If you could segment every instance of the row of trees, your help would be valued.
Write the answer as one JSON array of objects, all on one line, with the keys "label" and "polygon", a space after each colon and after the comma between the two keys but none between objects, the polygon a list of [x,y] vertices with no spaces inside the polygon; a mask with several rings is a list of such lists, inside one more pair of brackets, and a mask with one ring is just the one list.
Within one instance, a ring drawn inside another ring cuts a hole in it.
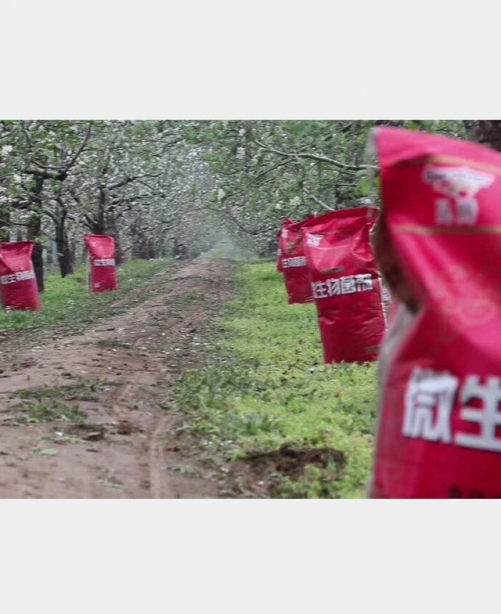
[{"label": "row of trees", "polygon": [[146,258],[162,256],[184,244],[196,253],[205,250],[224,236],[231,236],[245,246],[263,252],[275,236],[285,215],[300,218],[311,212],[354,206],[364,198],[376,198],[377,188],[370,172],[374,163],[367,155],[368,134],[375,125],[386,123],[478,140],[501,149],[501,122],[451,121],[56,121],[21,120],[0,122],[0,240],[27,239],[36,241],[34,261],[39,287],[43,290],[43,250],[52,243],[56,246],[59,266],[63,276],[70,274],[75,265],[77,247],[84,232],[115,236],[119,264],[125,257]]},{"label": "row of trees", "polygon": [[213,209],[230,219],[245,234],[259,237],[269,232],[275,232],[285,215],[300,218],[314,211],[351,207],[367,198],[376,198],[377,186],[370,173],[376,161],[368,159],[367,146],[371,129],[380,124],[391,124],[407,128],[429,130],[458,137],[466,137],[464,122],[440,121],[291,121],[219,122],[209,125],[206,141],[214,145],[209,146],[206,157],[218,178],[218,190],[212,201]]},{"label": "row of trees", "polygon": [[55,242],[62,276],[70,274],[74,268],[76,247],[84,232],[113,235],[117,244],[117,262],[121,262],[127,252],[136,257],[154,257],[170,249],[169,239],[176,237],[179,225],[189,225],[193,211],[212,188],[206,165],[186,137],[189,127],[187,123],[162,121],[4,121],[0,123],[0,239],[25,238],[36,242],[34,261],[39,287],[43,291],[43,250],[48,241]]}]

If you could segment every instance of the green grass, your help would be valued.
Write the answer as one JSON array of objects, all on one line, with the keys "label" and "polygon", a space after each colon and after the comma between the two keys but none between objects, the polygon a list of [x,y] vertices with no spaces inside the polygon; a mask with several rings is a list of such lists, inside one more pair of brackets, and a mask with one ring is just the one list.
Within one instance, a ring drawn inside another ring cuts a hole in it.
[{"label": "green grass", "polygon": [[170,305],[179,309],[186,309],[194,305],[198,305],[202,304],[205,298],[203,294],[197,291],[189,291],[176,296],[168,301]]},{"label": "green grass", "polygon": [[75,384],[50,387],[41,387],[33,389],[18,390],[10,395],[13,398],[33,400],[55,399],[63,400],[96,401],[100,398],[95,394],[99,391],[100,383],[93,381],[87,381],[83,379]]},{"label": "green grass", "polygon": [[[61,325],[65,325],[72,329],[109,315],[109,305],[126,296],[140,284],[145,282],[156,273],[173,264],[166,260],[153,260],[149,261],[133,260],[118,268],[118,291],[99,294],[91,294],[87,287],[85,267],[78,269],[74,275],[62,279],[57,272],[50,272],[46,277],[45,292],[41,297],[42,305],[40,312],[14,311],[0,311],[0,330],[25,330],[50,328]],[[156,288],[152,288],[148,291],[154,292]]]},{"label": "green grass", "polygon": [[81,411],[75,406],[52,399],[47,400],[37,399],[38,400],[24,402],[19,408],[12,420],[19,424],[34,424],[59,420],[63,420],[69,422],[84,422],[86,419],[86,414]]},{"label": "green grass", "polygon": [[187,417],[181,430],[196,436],[208,455],[214,455],[226,462],[243,458],[251,451],[269,452],[289,444],[297,448],[332,448],[343,452],[348,460],[340,477],[337,467],[307,467],[300,479],[294,480],[282,475],[270,495],[281,497],[364,497],[371,466],[376,407],[376,368],[375,363],[324,365],[315,307],[311,305],[288,305],[282,278],[275,270],[275,262],[241,266],[235,281],[240,294],[225,308],[223,317],[216,325],[223,333],[223,338],[212,345],[203,368],[184,376],[177,392],[177,406]]}]

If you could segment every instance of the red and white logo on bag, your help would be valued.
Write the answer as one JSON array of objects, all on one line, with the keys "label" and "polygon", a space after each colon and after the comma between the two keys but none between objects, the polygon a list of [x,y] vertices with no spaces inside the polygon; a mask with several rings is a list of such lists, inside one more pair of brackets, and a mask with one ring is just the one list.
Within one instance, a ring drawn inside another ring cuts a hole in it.
[{"label": "red and white logo on bag", "polygon": [[310,275],[312,292],[317,308],[319,327],[326,363],[339,362],[362,362],[376,360],[380,343],[385,330],[385,322],[382,304],[381,285],[370,240],[370,232],[377,215],[377,210],[364,207],[333,211],[313,219],[304,226],[306,260]]},{"label": "red and white logo on bag", "polygon": [[[462,384],[459,378],[448,372],[437,372],[427,369],[415,368],[407,385],[402,433],[406,437],[434,442],[440,442],[475,449],[501,452],[501,439],[496,431],[501,425],[501,414],[499,407],[501,400],[501,379],[496,376],[481,377],[476,375],[467,375]],[[454,424],[452,417],[457,402],[459,402],[458,420]],[[470,429],[465,425],[473,425],[474,430]]]},{"label": "red and white logo on bag", "polygon": [[284,258],[282,260],[282,265],[284,269],[290,268],[305,267],[306,265],[306,258],[303,256],[296,256],[298,257]]},{"label": "red and white logo on bag", "polygon": [[85,235],[84,239],[90,258],[91,265],[90,278],[92,292],[102,292],[113,291],[117,289],[117,282],[115,260],[115,243],[114,238],[110,236],[92,235]]},{"label": "red and white logo on bag", "polygon": [[289,304],[300,304],[312,302],[313,298],[311,288],[309,274],[304,249],[304,235],[302,227],[306,222],[315,216],[311,216],[298,223],[294,223],[290,218],[283,223],[279,241],[280,253],[277,263],[277,269],[284,273],[284,281],[288,297]]},{"label": "red and white logo on bag", "polygon": [[476,223],[478,216],[478,202],[475,197],[480,190],[490,187],[495,179],[494,175],[472,169],[466,166],[456,167],[430,165],[425,166],[423,173],[423,178],[426,183],[431,186],[435,192],[446,197],[435,200],[437,224],[451,225],[456,224],[472,225]]},{"label": "red and white logo on bag", "polygon": [[306,237],[306,244],[311,247],[319,247],[322,241],[323,237],[322,235],[307,234]]},{"label": "red and white logo on bag", "polygon": [[32,259],[34,242],[9,242],[0,244],[0,294],[3,307],[8,310],[38,310],[40,306],[40,299]]},{"label": "red and white logo on bag", "polygon": [[35,279],[35,274],[33,270],[24,271],[11,274],[5,275],[0,276],[0,284],[4,285],[32,279]]},{"label": "red and white logo on bag", "polygon": [[376,131],[385,223],[406,282],[411,285],[417,306],[398,304],[381,352],[378,424],[371,496],[387,498],[501,498],[501,278],[498,273],[501,250],[501,154],[477,144],[420,132],[383,128]]}]

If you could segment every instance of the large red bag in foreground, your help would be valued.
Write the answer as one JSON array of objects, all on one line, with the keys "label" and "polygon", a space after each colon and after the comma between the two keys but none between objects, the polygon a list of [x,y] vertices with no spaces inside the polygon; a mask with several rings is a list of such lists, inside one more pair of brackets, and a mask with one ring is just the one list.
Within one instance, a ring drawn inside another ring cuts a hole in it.
[{"label": "large red bag in foreground", "polygon": [[95,293],[113,291],[117,289],[117,281],[115,259],[115,242],[112,236],[90,235],[85,235],[84,239],[89,254],[91,266],[90,273],[90,285],[91,291]]},{"label": "large red bag in foreground", "polygon": [[306,257],[311,279],[314,299],[317,307],[319,324],[326,363],[341,362],[362,362],[376,360],[386,325],[383,305],[381,281],[370,240],[370,232],[376,222],[378,210],[372,207],[360,207],[352,209],[335,211],[318,217],[304,225]]},{"label": "large red bag in foreground", "polygon": [[372,497],[407,498],[501,498],[501,168],[501,154],[479,145],[423,133],[384,128],[374,133],[380,162],[383,210],[380,245],[377,250],[379,263],[394,258],[388,267],[394,294],[400,301],[383,346],[380,361],[380,412],[372,490]]},{"label": "large red bag in foreground", "polygon": [[3,308],[11,310],[31,310],[35,311],[40,309],[40,299],[32,259],[32,255],[34,247],[34,241],[5,243],[0,244],[0,291]]},{"label": "large red bag in foreground", "polygon": [[292,223],[282,229],[281,238],[284,234],[280,247],[281,251],[281,265],[284,276],[284,280],[288,296],[288,304],[298,304],[309,303],[313,301],[310,279],[304,251],[304,236],[303,225],[315,217],[313,215],[300,222]]}]

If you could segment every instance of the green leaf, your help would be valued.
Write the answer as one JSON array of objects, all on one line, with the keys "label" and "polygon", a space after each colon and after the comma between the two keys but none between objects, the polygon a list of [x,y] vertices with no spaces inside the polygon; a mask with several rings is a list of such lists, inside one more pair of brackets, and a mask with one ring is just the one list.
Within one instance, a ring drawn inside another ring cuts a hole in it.
[{"label": "green leaf", "polygon": [[361,197],[362,196],[368,196],[373,188],[373,183],[369,178],[365,178],[359,183],[358,187],[358,191]]}]

